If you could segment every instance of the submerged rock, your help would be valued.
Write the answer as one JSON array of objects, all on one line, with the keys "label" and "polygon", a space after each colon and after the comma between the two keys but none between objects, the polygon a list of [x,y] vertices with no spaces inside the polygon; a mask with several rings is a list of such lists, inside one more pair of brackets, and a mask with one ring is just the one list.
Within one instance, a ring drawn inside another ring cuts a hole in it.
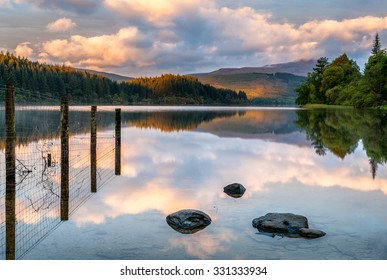
[{"label": "submerged rock", "polygon": [[244,186],[238,183],[235,183],[228,185],[225,187],[224,188],[224,192],[228,195],[235,198],[239,198],[242,197],[246,190]]},{"label": "submerged rock", "polygon": [[203,212],[198,210],[187,209],[185,210],[181,210],[177,212],[171,214],[166,217],[166,221],[170,227],[179,232],[185,234],[191,234],[199,231],[211,224],[211,219],[208,215]]},{"label": "submerged rock", "polygon": [[275,235],[281,235],[294,238],[300,238],[300,237],[312,239],[313,238],[318,238],[327,234],[319,230],[309,229],[308,223],[308,219],[302,215],[298,215],[290,213],[269,213],[264,216],[254,219],[252,222],[253,227],[257,228],[259,232],[268,233]]},{"label": "submerged rock", "polygon": [[326,235],[326,233],[322,231],[318,230],[311,229],[307,228],[300,228],[299,231],[299,235],[302,237],[310,239],[318,238]]},{"label": "submerged rock", "polygon": [[259,230],[264,232],[281,233],[298,233],[300,228],[308,228],[308,221],[306,217],[289,213],[269,213],[264,216],[257,218],[252,221],[253,226]]}]

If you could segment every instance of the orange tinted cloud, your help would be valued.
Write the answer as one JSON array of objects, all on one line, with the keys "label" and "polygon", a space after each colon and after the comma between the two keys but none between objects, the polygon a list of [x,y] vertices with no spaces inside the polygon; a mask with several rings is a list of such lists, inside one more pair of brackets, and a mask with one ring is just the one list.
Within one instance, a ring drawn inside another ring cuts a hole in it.
[{"label": "orange tinted cloud", "polygon": [[30,46],[31,43],[29,42],[24,42],[20,44],[15,48],[15,52],[17,56],[24,57],[29,58],[27,57],[32,57],[34,52],[32,48]]},{"label": "orange tinted cloud", "polygon": [[55,59],[59,59],[63,61],[67,61],[75,65],[80,65],[86,67],[102,68],[112,66],[120,66],[124,64],[131,64],[136,66],[140,66],[144,64],[151,64],[151,62],[137,58],[142,57],[141,52],[141,47],[137,45],[141,44],[141,40],[144,40],[144,36],[140,33],[138,29],[134,27],[127,27],[119,30],[116,34],[96,36],[94,37],[86,37],[78,35],[71,36],[69,40],[65,39],[59,39],[46,42],[43,45],[43,52]]},{"label": "orange tinted cloud", "polygon": [[42,44],[41,52],[45,59],[50,58],[54,61],[65,62],[78,67],[89,67],[98,69],[115,68],[125,68],[139,74],[148,69],[167,69],[183,67],[197,68],[202,66],[205,59],[211,59],[212,63],[220,63],[222,58],[227,58],[227,62],[238,56],[246,57],[246,62],[266,60],[274,63],[302,59],[310,59],[322,56],[330,56],[332,50],[336,50],[335,56],[345,51],[351,53],[365,52],[375,33],[379,31],[387,30],[387,17],[367,16],[341,20],[313,20],[300,25],[284,22],[276,22],[269,13],[264,13],[248,7],[230,8],[216,6],[215,1],[192,0],[188,1],[166,0],[149,1],[143,0],[105,0],[104,3],[107,8],[126,21],[129,26],[119,29],[116,33],[91,37],[78,35],[72,36],[68,39],[49,40]]},{"label": "orange tinted cloud", "polygon": [[50,32],[64,32],[72,29],[77,26],[72,20],[64,17],[48,24],[46,27],[46,29]]},{"label": "orange tinted cloud", "polygon": [[172,24],[175,17],[185,15],[189,13],[194,13],[201,7],[213,6],[213,1],[197,0],[187,0],[183,1],[179,0],[155,0],[151,1],[145,0],[105,0],[104,3],[107,8],[121,15],[130,20],[142,19],[149,23],[159,26],[168,26]]}]

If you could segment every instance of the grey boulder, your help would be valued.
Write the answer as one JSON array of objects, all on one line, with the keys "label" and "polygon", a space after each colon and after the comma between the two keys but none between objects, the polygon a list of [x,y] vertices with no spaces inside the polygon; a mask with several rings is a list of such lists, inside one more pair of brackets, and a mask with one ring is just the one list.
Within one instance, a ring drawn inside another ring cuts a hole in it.
[{"label": "grey boulder", "polygon": [[197,210],[189,209],[185,209],[171,214],[166,217],[166,221],[170,227],[179,232],[185,234],[191,234],[199,231],[211,224],[211,218],[205,213],[201,211]]},{"label": "grey boulder", "polygon": [[257,228],[260,233],[270,233],[274,235],[280,235],[295,238],[299,238],[301,237],[309,239],[318,238],[327,234],[319,230],[309,229],[308,223],[308,219],[304,216],[290,213],[269,213],[264,216],[254,219],[252,222],[253,227]]},{"label": "grey boulder", "polygon": [[308,221],[306,217],[289,213],[269,213],[264,216],[257,218],[252,221],[253,226],[259,230],[264,232],[281,233],[298,233],[300,228],[308,228]]},{"label": "grey boulder", "polygon": [[224,188],[224,193],[225,193],[230,196],[235,198],[239,198],[242,197],[246,190],[244,186],[238,183],[232,183],[234,184],[230,184],[225,187]]}]

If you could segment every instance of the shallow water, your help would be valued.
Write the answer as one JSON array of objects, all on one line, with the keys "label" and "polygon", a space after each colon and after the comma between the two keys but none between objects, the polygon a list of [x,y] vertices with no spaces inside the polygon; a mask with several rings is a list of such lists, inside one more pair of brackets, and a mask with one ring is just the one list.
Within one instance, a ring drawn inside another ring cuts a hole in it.
[{"label": "shallow water", "polygon": [[[28,191],[25,186],[17,191],[16,257],[27,259],[293,259],[387,259],[387,170],[385,166],[387,136],[386,117],[381,113],[349,110],[334,111],[330,110],[263,109],[193,108],[184,110],[152,107],[149,111],[145,106],[140,109],[123,108],[121,176],[114,176],[114,133],[108,107],[99,109],[104,120],[99,122],[99,185],[97,194],[89,194],[89,150],[87,117],[78,112],[78,127],[70,139],[73,155],[70,160],[74,180],[70,182],[70,220],[61,222],[59,216],[59,202],[31,180]],[[322,230],[328,234],[320,239],[291,238],[261,234],[251,225],[252,220],[271,212],[290,212],[308,217],[310,228]],[[195,234],[182,234],[169,227],[165,220],[166,215],[182,209],[197,209],[209,214],[212,224]],[[59,140],[42,132],[43,137],[23,145],[23,151],[35,150],[37,143],[52,143],[51,153],[55,153]],[[223,186],[237,181],[246,187],[246,193],[240,198],[232,198],[223,193]],[[1,254],[5,255],[5,213],[1,211]],[[1,176],[0,206],[5,204],[4,175]],[[53,192],[58,192],[58,170],[51,178],[54,183]],[[34,198],[42,202],[38,210]]]}]

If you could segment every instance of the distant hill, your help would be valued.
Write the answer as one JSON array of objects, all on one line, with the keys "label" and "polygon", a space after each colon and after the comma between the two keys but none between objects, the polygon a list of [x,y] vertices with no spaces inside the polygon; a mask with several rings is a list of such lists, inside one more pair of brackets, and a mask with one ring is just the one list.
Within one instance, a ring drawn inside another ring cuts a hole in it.
[{"label": "distant hill", "polygon": [[112,73],[98,71],[86,69],[80,69],[76,68],[78,69],[76,70],[85,71],[88,73],[95,75],[99,75],[99,74],[104,77],[114,81],[119,82],[129,81],[135,79],[132,77],[124,76]]},{"label": "distant hill", "polygon": [[302,76],[306,77],[309,72],[313,72],[312,71],[316,64],[316,60],[313,59],[309,60],[301,60],[292,62],[277,64],[267,65],[263,67],[260,68],[265,69],[268,71],[273,71],[270,73],[279,73],[277,72],[289,73],[298,76]]},{"label": "distant hill", "polygon": [[305,78],[308,72],[311,72],[315,64],[315,60],[300,60],[300,61],[278,64],[268,65],[261,67],[224,68],[208,73],[191,74],[198,78],[200,82],[211,85],[218,88],[226,88],[238,91],[244,91],[249,99],[253,99],[253,104],[259,105],[262,104],[295,104],[296,93],[293,91]]},{"label": "distant hill", "polygon": [[306,77],[309,72],[312,72],[314,65],[315,67],[316,61],[314,60],[299,60],[299,61],[277,64],[266,65],[261,67],[253,67],[231,68],[222,68],[218,70],[208,73],[194,74],[195,76],[208,75],[228,75],[235,74],[256,73],[264,73],[268,74],[281,73],[287,73],[292,74],[298,76],[302,76]]}]

